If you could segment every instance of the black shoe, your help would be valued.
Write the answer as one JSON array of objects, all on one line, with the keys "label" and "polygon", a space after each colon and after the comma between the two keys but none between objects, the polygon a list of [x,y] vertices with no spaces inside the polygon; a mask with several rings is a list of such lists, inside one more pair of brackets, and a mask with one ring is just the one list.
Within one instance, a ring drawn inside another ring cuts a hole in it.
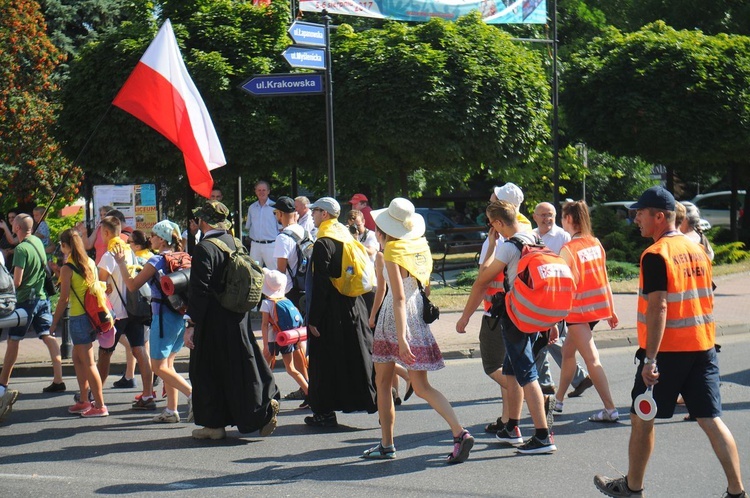
[{"label": "black shoe", "polygon": [[493,422],[489,424],[485,427],[485,432],[494,434],[503,429],[504,429],[505,426],[501,419],[501,417],[498,417],[495,422]]},{"label": "black shoe", "polygon": [[153,374],[153,377],[152,384],[154,388],[160,384],[160,378],[155,374]]},{"label": "black shoe", "polygon": [[407,390],[403,399],[403,401],[408,401],[408,400],[412,395],[415,392],[411,383],[409,383],[407,389]]},{"label": "black shoe", "polygon": [[395,406],[399,406],[403,403],[402,402],[401,398],[399,397],[395,388],[391,388],[391,393],[393,400]]},{"label": "black shoe", "polygon": [[302,402],[298,407],[300,409],[305,409],[309,408],[309,401],[307,396],[305,396],[305,398]]},{"label": "black shoe", "polygon": [[540,386],[544,395],[554,395],[556,391],[556,386],[553,384],[550,384],[546,385],[542,385]]},{"label": "black shoe", "polygon": [[44,388],[43,387],[43,392],[46,393],[51,393],[62,392],[66,391],[66,386],[64,382],[59,383],[55,383],[53,382],[48,386]]},{"label": "black shoe", "polygon": [[517,447],[517,452],[524,454],[544,454],[551,453],[557,450],[557,449],[551,436],[549,436],[544,440],[539,440],[536,436],[532,436],[523,444]]},{"label": "black shoe", "polygon": [[113,383],[113,387],[116,388],[134,388],[136,387],[136,383],[134,378],[132,379],[128,379],[123,375],[121,379]]},{"label": "black shoe", "polygon": [[554,410],[556,406],[556,400],[554,396],[550,395],[544,397],[544,406],[545,414],[547,422],[548,430],[551,432],[554,421]]},{"label": "black shoe", "polygon": [[593,382],[588,375],[586,376],[577,387],[575,387],[573,391],[571,391],[568,395],[569,398],[579,397],[588,389],[593,386]]},{"label": "black shoe", "polygon": [[304,421],[307,425],[317,427],[337,427],[338,425],[335,413],[331,412],[326,414],[314,414],[310,416],[304,418]]}]

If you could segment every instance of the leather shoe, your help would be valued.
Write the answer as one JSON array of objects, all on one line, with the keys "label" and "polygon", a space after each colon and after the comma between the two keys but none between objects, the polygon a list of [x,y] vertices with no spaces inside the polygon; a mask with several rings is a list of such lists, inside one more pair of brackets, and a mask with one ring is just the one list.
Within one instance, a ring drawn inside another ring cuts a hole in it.
[{"label": "leather shoe", "polygon": [[589,388],[593,386],[593,382],[588,375],[586,376],[577,387],[574,388],[574,390],[567,394],[569,398],[579,397]]},{"label": "leather shoe", "polygon": [[218,440],[226,438],[226,433],[225,428],[215,428],[203,427],[192,431],[192,437],[196,439],[205,439]]}]

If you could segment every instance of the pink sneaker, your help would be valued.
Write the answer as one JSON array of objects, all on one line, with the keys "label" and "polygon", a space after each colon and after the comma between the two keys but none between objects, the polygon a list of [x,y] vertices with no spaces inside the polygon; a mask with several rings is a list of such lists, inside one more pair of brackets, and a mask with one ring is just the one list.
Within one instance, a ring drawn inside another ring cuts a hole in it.
[{"label": "pink sneaker", "polygon": [[92,406],[92,404],[88,402],[80,402],[80,401],[69,407],[68,412],[72,414],[79,414],[89,410]]},{"label": "pink sneaker", "polygon": [[96,407],[93,403],[88,410],[81,413],[81,416],[86,418],[99,417],[105,417],[109,415],[106,405],[101,407],[102,408]]}]

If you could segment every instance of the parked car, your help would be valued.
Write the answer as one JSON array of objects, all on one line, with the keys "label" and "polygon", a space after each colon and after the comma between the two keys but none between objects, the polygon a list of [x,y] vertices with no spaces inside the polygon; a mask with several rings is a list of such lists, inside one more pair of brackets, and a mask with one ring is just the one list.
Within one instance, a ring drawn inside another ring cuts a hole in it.
[{"label": "parked car", "polygon": [[[712,226],[730,227],[730,211],[731,191],[721,191],[697,195],[691,201],[700,211],[702,218],[708,220]],[[746,190],[739,190],[737,197],[737,217],[739,221],[742,217]]]},{"label": "parked car", "polygon": [[425,218],[426,230],[425,236],[431,248],[436,250],[444,241],[458,241],[462,240],[473,241],[483,241],[487,238],[487,233],[484,227],[476,226],[477,230],[475,231],[453,234],[437,235],[434,230],[470,226],[474,225],[462,225],[455,222],[449,217],[446,211],[426,208],[416,208],[416,212]]}]

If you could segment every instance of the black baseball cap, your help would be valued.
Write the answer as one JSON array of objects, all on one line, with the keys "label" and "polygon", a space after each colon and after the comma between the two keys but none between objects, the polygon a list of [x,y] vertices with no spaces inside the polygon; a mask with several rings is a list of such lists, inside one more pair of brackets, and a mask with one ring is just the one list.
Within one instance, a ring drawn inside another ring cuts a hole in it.
[{"label": "black baseball cap", "polygon": [[273,207],[277,210],[284,213],[291,213],[295,212],[294,200],[287,196],[280,196],[276,201]]},{"label": "black baseball cap", "polygon": [[659,185],[648,189],[641,195],[637,202],[631,205],[629,209],[636,209],[653,208],[668,211],[675,211],[675,197],[667,190]]}]

